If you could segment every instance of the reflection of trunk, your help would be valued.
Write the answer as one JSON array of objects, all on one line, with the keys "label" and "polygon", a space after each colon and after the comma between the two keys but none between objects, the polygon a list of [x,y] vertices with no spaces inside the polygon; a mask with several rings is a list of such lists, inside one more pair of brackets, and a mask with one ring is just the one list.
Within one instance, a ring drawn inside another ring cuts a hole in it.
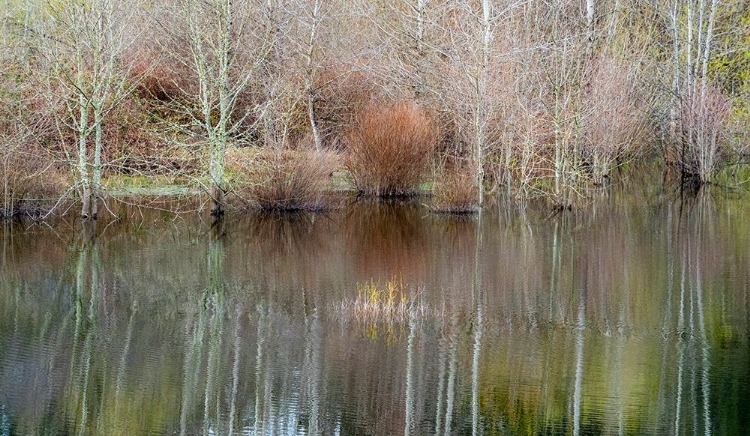
[{"label": "reflection of trunk", "polygon": [[[210,305],[213,309],[209,316],[210,325],[208,333],[209,344],[206,367],[206,380],[204,394],[204,413],[203,422],[204,434],[208,434],[212,426],[212,420],[218,420],[220,388],[217,382],[221,368],[221,360],[225,319],[225,305],[223,275],[223,267],[224,251],[222,233],[215,237],[212,237],[209,243],[208,262],[208,269],[209,279],[207,299],[203,302],[204,306]],[[217,416],[211,416],[212,410],[217,411]]]},{"label": "reflection of trunk", "polygon": [[615,367],[613,373],[615,377],[616,386],[614,390],[614,397],[616,398],[617,406],[617,422],[618,434],[625,434],[625,404],[622,387],[624,378],[623,363],[625,356],[626,337],[624,333],[618,333],[617,337],[615,357]]},{"label": "reflection of trunk", "polygon": [[268,372],[265,362],[266,358],[265,354],[266,342],[268,334],[268,315],[265,309],[258,309],[257,341],[255,377],[256,390],[255,395],[255,404],[253,430],[253,434],[266,434],[264,415],[265,405],[265,400],[269,398],[270,391],[266,389],[267,387],[264,383],[265,378],[264,374]]},{"label": "reflection of trunk", "polygon": [[[691,309],[691,313],[696,312],[698,324],[697,329],[697,337],[693,342],[700,342],[701,361],[700,364],[702,370],[701,372],[700,389],[702,396],[702,414],[704,427],[703,434],[707,435],[711,435],[710,396],[710,347],[706,332],[703,297],[702,276],[702,234],[701,230],[702,222],[703,214],[697,214],[696,221],[695,266],[695,280],[694,287],[691,287],[691,293],[695,293],[695,299],[691,298],[691,302],[695,305],[695,309]],[[696,412],[695,416],[696,424],[693,428],[698,429],[697,420],[700,414]],[[693,375],[697,377],[698,371],[693,371]],[[698,387],[696,386],[693,391],[697,393]],[[698,364],[696,355],[696,365]]]},{"label": "reflection of trunk", "polygon": [[[225,319],[225,305],[223,287],[223,260],[224,254],[222,234],[220,231],[213,234],[209,243],[207,255],[208,273],[208,283],[203,297],[198,303],[196,314],[197,319],[188,325],[186,337],[191,337],[191,343],[188,345],[183,366],[182,405],[180,423],[180,434],[192,434],[195,430],[188,421],[189,415],[199,407],[194,401],[203,381],[203,432],[207,433],[213,426],[212,420],[218,419],[220,390],[216,380],[219,376]],[[204,358],[206,359],[205,380],[201,380],[202,367]],[[216,411],[217,416],[211,416],[211,411]]]},{"label": "reflection of trunk", "polygon": [[680,298],[680,305],[678,319],[678,327],[677,331],[678,335],[677,352],[678,355],[676,408],[675,417],[675,434],[679,434],[682,408],[683,375],[684,371],[684,357],[685,351],[684,334],[685,336],[684,327],[685,321],[684,317],[685,303],[685,273],[687,265],[685,252],[683,252],[683,257],[681,273]]},{"label": "reflection of trunk", "polygon": [[662,347],[661,370],[659,386],[659,392],[657,401],[659,414],[659,422],[666,422],[666,418],[663,414],[666,412],[667,392],[667,360],[669,353],[670,333],[672,321],[674,282],[674,251],[672,233],[673,235],[673,209],[669,207],[667,218],[667,228],[668,226],[666,247],[667,251],[667,284],[666,307],[662,328]]},{"label": "reflection of trunk", "polygon": [[482,213],[480,210],[476,229],[475,248],[474,270],[473,275],[473,305],[475,312],[475,334],[473,351],[472,368],[472,434],[476,435],[478,431],[479,410],[478,406],[479,394],[479,363],[481,347],[481,342],[483,330],[483,297],[480,270],[479,266],[481,259],[482,233],[481,223]]},{"label": "reflection of trunk", "polygon": [[475,334],[473,350],[472,375],[472,435],[479,435],[479,366],[482,343],[483,323],[482,305],[480,303],[476,309],[476,317]]},{"label": "reflection of trunk", "polygon": [[[448,340],[446,337],[442,337],[438,344],[439,353],[438,362],[439,367],[437,400],[436,411],[436,429],[435,434],[439,435],[441,432],[443,423],[444,403],[444,399],[446,387],[447,344]],[[442,328],[445,328],[444,323]]]},{"label": "reflection of trunk", "polygon": [[3,277],[8,277],[5,273],[6,266],[9,265],[8,259],[8,255],[9,249],[11,245],[12,234],[12,227],[8,221],[2,220],[3,230],[2,234],[3,238],[2,261],[1,265],[3,266]]},{"label": "reflection of trunk", "polygon": [[558,293],[560,268],[561,268],[561,254],[559,236],[559,223],[555,222],[553,237],[552,256],[552,269],[550,277],[549,304],[548,322],[554,322],[554,318],[555,314],[553,312],[555,305],[555,297]]},{"label": "reflection of trunk", "polygon": [[119,363],[116,385],[115,392],[115,397],[114,416],[115,420],[120,420],[120,414],[119,410],[126,369],[128,355],[129,355],[135,318],[137,313],[137,304],[135,300],[132,304],[130,317],[128,323],[125,342],[122,351]]},{"label": "reflection of trunk", "polygon": [[[623,365],[624,367],[625,350],[627,342],[626,337],[628,329],[633,323],[628,308],[631,308],[630,293],[631,288],[629,264],[626,260],[623,265],[623,302],[620,303],[616,332],[615,355],[614,379],[616,383],[614,395],[617,403],[617,426],[620,435],[625,433],[625,404],[622,387],[624,378]],[[625,255],[625,259],[632,259],[637,256],[628,251]],[[629,230],[628,239],[631,235]],[[605,314],[607,309],[603,308]]]},{"label": "reflection of trunk", "polygon": [[455,397],[455,388],[457,368],[458,352],[458,342],[455,330],[458,327],[454,325],[449,342],[449,370],[446,396],[445,429],[444,434],[447,435],[453,434],[451,429]]},{"label": "reflection of trunk", "polygon": [[239,369],[241,346],[240,334],[239,334],[241,323],[241,313],[238,307],[235,314],[235,323],[234,342],[233,355],[232,378],[231,399],[229,417],[229,435],[232,436],[234,433],[235,426],[238,420],[237,417],[237,400],[239,385]]},{"label": "reflection of trunk", "polygon": [[405,410],[405,425],[404,432],[405,436],[409,436],[414,426],[414,374],[415,370],[414,353],[416,342],[417,329],[416,308],[411,308],[409,316],[409,333],[407,345],[406,387]]},{"label": "reflection of trunk", "polygon": [[[209,434],[212,428],[218,428],[218,424],[220,404],[220,397],[221,385],[217,382],[221,368],[221,360],[223,341],[225,313],[224,300],[222,295],[214,295],[212,299],[214,310],[210,315],[210,327],[208,333],[209,346],[207,351],[206,378],[204,393],[204,407],[203,424],[204,434]],[[212,412],[217,414],[212,417]]]},{"label": "reflection of trunk", "polygon": [[702,228],[705,218],[700,212],[700,205],[696,205],[697,214],[690,213],[687,219],[690,224],[686,228],[682,251],[683,256],[680,289],[680,305],[677,330],[678,334],[677,351],[677,378],[674,429],[675,434],[680,434],[687,428],[697,432],[703,423],[702,434],[710,435],[712,431],[712,422],[710,414],[710,349],[706,331],[702,280]]},{"label": "reflection of trunk", "polygon": [[195,394],[198,390],[198,384],[201,367],[201,357],[203,354],[203,347],[205,336],[207,320],[207,313],[204,306],[201,301],[198,311],[196,315],[197,319],[186,319],[186,326],[185,339],[190,338],[189,342],[186,347],[183,368],[182,398],[181,405],[180,428],[180,435],[184,435],[193,433],[192,429],[188,427],[188,416],[194,407],[194,402]]},{"label": "reflection of trunk", "polygon": [[[697,395],[697,385],[696,381],[697,371],[696,351],[695,314],[695,299],[694,290],[695,284],[691,273],[689,280],[689,302],[690,312],[688,320],[688,348],[689,354],[688,365],[688,370],[690,377],[689,389],[690,395],[690,403],[692,407],[692,423],[691,428],[698,429],[698,419],[697,406],[698,402]],[[689,271],[692,271],[692,244],[689,244],[688,256],[689,260],[688,265]]]},{"label": "reflection of trunk", "polygon": [[[535,291],[532,295],[532,287],[529,283],[531,274],[523,274],[523,287],[522,287],[527,319],[528,323],[531,328],[536,328],[538,324],[539,310],[536,293]],[[529,227],[524,215],[518,217],[524,224],[522,227],[520,236],[522,240],[523,254],[523,264],[525,268],[531,268],[535,263],[534,256],[533,233]]]},{"label": "reflection of trunk", "polygon": [[[71,383],[70,389],[80,389],[80,399],[77,404],[79,434],[87,434],[89,412],[88,397],[92,358],[92,345],[97,329],[97,311],[99,287],[99,264],[98,249],[95,239],[95,226],[90,223],[84,223],[84,240],[80,249],[76,271],[76,326],[74,340],[73,361],[78,356],[77,347],[79,335],[83,334],[83,346],[78,363],[70,365],[72,370],[78,368],[79,374],[75,381]],[[85,291],[85,283],[89,280],[89,305],[87,310],[83,308],[83,303]]]},{"label": "reflection of trunk", "polygon": [[306,320],[307,328],[307,332],[304,369],[307,377],[306,390],[307,388],[309,418],[308,427],[308,435],[323,434],[320,418],[321,416],[321,396],[320,389],[321,385],[322,361],[322,328],[320,319],[317,310]]},{"label": "reflection of trunk", "polygon": [[585,312],[585,299],[583,294],[579,303],[578,316],[578,324],[576,336],[576,368],[575,379],[574,402],[574,426],[573,435],[578,436],[581,432],[581,409],[582,387],[582,383],[584,368],[584,332],[586,323]]},{"label": "reflection of trunk", "polygon": [[710,352],[710,346],[707,338],[705,325],[701,268],[702,253],[701,249],[700,234],[698,238],[696,258],[696,300],[699,322],[699,337],[701,342],[702,360],[701,386],[703,395],[704,435],[711,435],[710,401],[710,383],[709,376],[710,362],[709,358]]}]

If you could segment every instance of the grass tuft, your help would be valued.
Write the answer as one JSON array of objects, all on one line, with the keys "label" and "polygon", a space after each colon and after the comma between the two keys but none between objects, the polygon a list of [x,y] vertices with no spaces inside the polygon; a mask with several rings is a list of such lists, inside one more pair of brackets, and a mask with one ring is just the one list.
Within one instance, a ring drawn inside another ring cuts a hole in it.
[{"label": "grass tuft", "polygon": [[357,284],[357,296],[353,299],[346,299],[333,308],[342,322],[354,321],[373,339],[380,335],[379,331],[390,337],[397,336],[396,332],[403,328],[411,321],[421,321],[440,318],[443,314],[439,311],[432,310],[423,302],[421,292],[410,292],[409,288],[405,287],[401,279],[394,277],[383,285],[373,280]]},{"label": "grass tuft", "polygon": [[354,317],[361,323],[375,323],[384,322],[388,323],[399,322],[404,322],[408,320],[410,301],[408,295],[405,293],[402,280],[394,278],[386,282],[382,289],[377,282],[371,281],[357,284],[357,297],[354,301],[353,306]]}]

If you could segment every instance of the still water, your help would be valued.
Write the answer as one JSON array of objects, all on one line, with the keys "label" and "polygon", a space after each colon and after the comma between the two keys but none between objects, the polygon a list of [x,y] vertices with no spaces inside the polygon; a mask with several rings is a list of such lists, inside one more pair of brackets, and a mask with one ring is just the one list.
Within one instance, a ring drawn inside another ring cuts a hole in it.
[{"label": "still water", "polygon": [[121,219],[85,228],[78,222],[6,224],[2,229],[0,280],[0,435],[279,434],[369,435],[478,434],[749,434],[750,419],[750,198],[709,192],[689,198],[653,190],[627,196],[607,194],[578,211],[552,217],[499,206],[472,218],[432,214],[418,204],[359,202],[325,214],[229,217],[223,226],[157,211],[123,211]]}]

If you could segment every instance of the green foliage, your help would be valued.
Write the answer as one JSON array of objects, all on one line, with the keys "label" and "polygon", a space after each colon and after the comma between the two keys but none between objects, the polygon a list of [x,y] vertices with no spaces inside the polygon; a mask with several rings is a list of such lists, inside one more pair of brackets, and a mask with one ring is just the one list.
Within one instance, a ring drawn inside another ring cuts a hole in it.
[{"label": "green foliage", "polygon": [[[735,97],[750,94],[750,8],[742,13],[731,11],[721,24],[723,37],[717,41],[720,46],[718,53],[711,61],[709,65],[709,72],[729,95]],[[742,110],[747,111],[748,102],[745,98]]]},{"label": "green foliage", "polygon": [[740,188],[746,190],[750,190],[750,164],[744,163],[746,164],[739,164],[731,165],[723,169],[715,177],[713,183],[719,186],[734,188]]}]

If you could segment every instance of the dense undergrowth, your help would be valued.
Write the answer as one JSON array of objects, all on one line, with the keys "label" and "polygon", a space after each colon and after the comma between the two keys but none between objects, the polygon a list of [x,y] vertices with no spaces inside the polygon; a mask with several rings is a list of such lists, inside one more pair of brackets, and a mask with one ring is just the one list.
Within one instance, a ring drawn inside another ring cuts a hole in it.
[{"label": "dense undergrowth", "polygon": [[0,202],[2,215],[70,213],[70,203],[103,202],[159,196],[193,196],[202,204],[221,202],[230,209],[305,210],[329,207],[327,192],[344,190],[356,195],[382,197],[428,195],[424,202],[434,211],[472,213],[482,208],[483,193],[502,192],[519,202],[541,199],[552,209],[565,210],[590,200],[589,191],[615,182],[621,169],[656,162],[688,184],[747,187],[750,115],[750,20],[746,10],[703,2],[682,13],[663,0],[652,4],[606,1],[596,3],[596,19],[580,19],[588,12],[569,2],[536,3],[502,10],[502,21],[490,2],[462,6],[447,0],[404,11],[395,5],[332,1],[317,13],[304,1],[279,8],[252,0],[237,1],[120,3],[102,0],[89,3],[6,2],[2,7],[0,93]]}]

